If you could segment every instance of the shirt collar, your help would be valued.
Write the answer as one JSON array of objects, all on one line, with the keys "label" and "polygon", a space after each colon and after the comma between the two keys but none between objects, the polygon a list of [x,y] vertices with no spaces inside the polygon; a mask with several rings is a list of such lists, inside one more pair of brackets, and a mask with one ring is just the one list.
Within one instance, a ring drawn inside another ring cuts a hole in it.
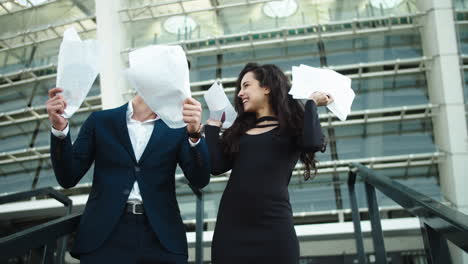
[{"label": "shirt collar", "polygon": [[[134,112],[133,108],[133,104],[131,99],[128,103],[128,105],[126,113],[127,121],[137,121],[133,119],[132,118],[133,112]],[[149,119],[142,122],[143,123],[148,122],[152,122],[157,120],[160,119],[159,115],[156,114],[156,118],[152,119]]]}]

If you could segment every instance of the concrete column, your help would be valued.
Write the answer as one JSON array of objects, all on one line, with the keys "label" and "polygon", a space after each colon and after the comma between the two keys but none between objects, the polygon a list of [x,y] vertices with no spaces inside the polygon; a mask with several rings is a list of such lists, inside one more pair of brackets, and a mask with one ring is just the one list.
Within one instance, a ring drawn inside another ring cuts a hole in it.
[{"label": "concrete column", "polygon": [[128,100],[125,95],[129,89],[123,72],[125,65],[120,52],[125,48],[124,44],[126,40],[126,35],[125,28],[120,18],[118,11],[122,9],[124,0],[95,0],[97,25],[97,38],[103,48],[101,50],[102,58],[100,62],[101,71],[100,76],[100,83],[103,109],[115,108],[123,104]]},{"label": "concrete column", "polygon": [[[451,0],[417,0],[418,9],[426,14],[420,19],[424,55],[429,58],[427,75],[429,94],[431,103],[441,105],[435,112],[433,120],[435,142],[438,148],[447,155],[439,164],[439,168],[441,187],[444,197],[463,213],[468,214],[468,195],[466,195],[466,186],[468,186],[468,176],[466,166],[468,159],[468,139],[463,94],[463,79],[457,42],[456,29],[454,18],[454,12]],[[454,246],[449,245],[454,264],[468,263],[468,255]]]}]

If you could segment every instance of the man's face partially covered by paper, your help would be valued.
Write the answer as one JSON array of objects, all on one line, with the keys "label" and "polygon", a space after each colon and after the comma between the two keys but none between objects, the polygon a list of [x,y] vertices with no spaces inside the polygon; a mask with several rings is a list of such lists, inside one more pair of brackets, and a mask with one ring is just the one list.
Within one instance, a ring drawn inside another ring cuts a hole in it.
[{"label": "man's face partially covered by paper", "polygon": [[125,72],[129,81],[150,108],[171,128],[179,128],[185,126],[182,116],[183,101],[188,97],[191,97],[188,66],[186,57],[184,52],[180,46],[155,45],[132,51],[129,55],[130,68]]}]

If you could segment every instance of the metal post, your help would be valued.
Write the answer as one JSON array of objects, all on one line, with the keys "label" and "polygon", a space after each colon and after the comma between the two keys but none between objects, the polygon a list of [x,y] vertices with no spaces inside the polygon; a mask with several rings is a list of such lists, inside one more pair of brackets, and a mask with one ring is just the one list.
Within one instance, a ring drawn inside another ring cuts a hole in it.
[{"label": "metal post", "polygon": [[55,241],[51,242],[50,242],[44,245],[43,249],[43,253],[41,261],[42,264],[53,264],[54,262],[54,258],[53,258],[55,247]]},{"label": "metal post", "polygon": [[58,238],[58,243],[56,257],[56,263],[60,264],[63,263],[64,263],[65,253],[67,249],[67,247],[68,235],[67,235],[63,237],[59,239]]},{"label": "metal post", "polygon": [[361,230],[359,210],[356,197],[355,186],[356,176],[356,172],[350,169],[348,176],[348,189],[350,200],[350,204],[352,212],[352,216],[355,234],[356,249],[359,263],[362,264],[367,264],[367,261],[364,248],[362,230]]},{"label": "metal post", "polygon": [[197,196],[196,211],[196,238],[195,253],[196,251],[195,262],[197,264],[202,264],[203,262],[203,236],[204,214],[204,199],[203,194],[204,193],[200,192],[195,196]]},{"label": "metal post", "polygon": [[379,214],[379,210],[376,198],[376,194],[375,189],[372,185],[366,182],[365,184],[366,194],[369,210],[369,216],[371,224],[372,234],[374,249],[376,257],[376,263],[387,263],[387,257],[385,248],[380,216]]},{"label": "metal post", "polygon": [[429,264],[435,264],[439,263],[450,264],[452,263],[449,252],[446,239],[428,225],[421,220],[420,219],[421,225],[421,231],[423,238],[426,255],[427,260]]}]

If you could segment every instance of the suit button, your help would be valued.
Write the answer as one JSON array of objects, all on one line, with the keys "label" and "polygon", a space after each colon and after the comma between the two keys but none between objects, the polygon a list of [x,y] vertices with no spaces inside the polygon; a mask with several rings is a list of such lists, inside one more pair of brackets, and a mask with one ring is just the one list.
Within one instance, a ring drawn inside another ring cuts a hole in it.
[{"label": "suit button", "polygon": [[138,166],[135,166],[135,172],[140,172],[141,170],[142,169]]}]

